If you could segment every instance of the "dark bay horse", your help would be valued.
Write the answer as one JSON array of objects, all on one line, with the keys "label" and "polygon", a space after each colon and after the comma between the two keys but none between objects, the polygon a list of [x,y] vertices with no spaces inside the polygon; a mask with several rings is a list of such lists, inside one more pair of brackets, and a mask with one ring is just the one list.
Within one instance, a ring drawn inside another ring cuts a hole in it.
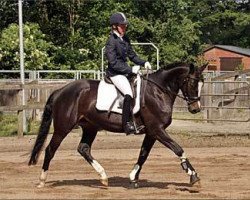
[{"label": "dark bay horse", "polygon": [[[70,131],[77,125],[81,126],[83,132],[78,151],[95,170],[99,173],[102,184],[108,185],[108,178],[104,169],[91,155],[91,147],[98,131],[103,130],[122,133],[122,115],[114,113],[110,115],[106,112],[101,112],[97,110],[95,106],[99,81],[95,80],[77,80],[60,89],[53,92],[48,99],[45,107],[38,135],[29,160],[29,165],[35,165],[47,137],[52,120],[54,124],[54,133],[45,151],[45,156],[40,177],[40,183],[38,187],[44,187],[50,162],[61,143]],[[132,187],[137,187],[140,172],[156,140],[160,142],[175,153],[180,158],[181,166],[190,177],[190,184],[192,185],[200,180],[195,170],[187,158],[183,150],[168,134],[165,130],[171,123],[172,119],[173,104],[178,93],[181,89],[183,96],[181,97],[187,101],[189,112],[196,113],[200,111],[200,91],[202,83],[202,73],[206,66],[196,67],[192,64],[182,63],[176,63],[170,65],[151,74],[148,77],[144,76],[142,82],[145,88],[143,95],[143,99],[140,111],[135,116],[135,120],[138,125],[145,125],[144,131],[145,135],[137,162],[134,167],[129,176]]]}]

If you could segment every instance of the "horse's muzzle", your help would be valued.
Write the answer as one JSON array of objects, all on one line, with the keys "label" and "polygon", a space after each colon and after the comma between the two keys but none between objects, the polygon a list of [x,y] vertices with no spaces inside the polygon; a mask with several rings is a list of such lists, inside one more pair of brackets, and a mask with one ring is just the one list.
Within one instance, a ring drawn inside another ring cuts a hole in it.
[{"label": "horse's muzzle", "polygon": [[196,101],[188,105],[188,109],[190,113],[195,114],[201,111],[200,101]]}]

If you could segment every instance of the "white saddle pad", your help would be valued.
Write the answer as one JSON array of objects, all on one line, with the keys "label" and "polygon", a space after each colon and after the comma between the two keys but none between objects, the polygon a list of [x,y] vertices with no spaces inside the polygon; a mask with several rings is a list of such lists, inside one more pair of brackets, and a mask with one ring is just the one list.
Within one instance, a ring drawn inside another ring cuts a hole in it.
[{"label": "white saddle pad", "polygon": [[[117,99],[118,93],[118,92],[114,85],[112,84],[107,83],[103,80],[101,80],[99,84],[98,89],[97,99],[96,108],[101,111],[108,111],[113,103],[115,99],[116,99],[116,100],[111,110],[112,112],[116,112],[117,113],[122,114],[122,107],[119,106],[119,99]],[[136,113],[140,110],[140,96],[141,80],[140,75],[137,75],[137,77],[135,80],[136,83],[137,81],[136,90],[136,96],[135,105],[133,109],[133,113],[135,114]]]}]

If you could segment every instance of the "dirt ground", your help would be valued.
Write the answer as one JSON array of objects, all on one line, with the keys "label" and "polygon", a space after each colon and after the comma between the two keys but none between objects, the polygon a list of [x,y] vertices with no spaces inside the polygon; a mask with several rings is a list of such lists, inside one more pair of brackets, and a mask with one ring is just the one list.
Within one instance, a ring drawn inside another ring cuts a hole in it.
[{"label": "dirt ground", "polygon": [[51,163],[46,187],[41,189],[36,188],[41,170],[44,152],[43,152],[37,165],[31,167],[27,166],[29,154],[35,140],[35,136],[26,136],[22,138],[12,137],[0,138],[0,198],[3,199],[250,199],[250,161],[249,157],[250,153],[250,125],[246,123],[244,124],[223,124],[219,123],[213,124],[175,121],[169,129],[170,134],[184,149],[191,162],[201,178],[201,188],[189,187],[189,178],[181,168],[179,159],[168,149],[165,148],[162,144],[156,143],[150,155],[141,172],[139,185],[139,189],[130,189],[128,175],[136,161],[139,153],[143,135],[135,136],[126,136],[122,134],[118,134],[102,132],[98,135],[93,145],[92,154],[105,169],[109,177],[109,188],[103,187],[99,181],[99,176],[95,171],[76,151],[80,138],[80,133],[76,130],[68,136],[63,142]]}]

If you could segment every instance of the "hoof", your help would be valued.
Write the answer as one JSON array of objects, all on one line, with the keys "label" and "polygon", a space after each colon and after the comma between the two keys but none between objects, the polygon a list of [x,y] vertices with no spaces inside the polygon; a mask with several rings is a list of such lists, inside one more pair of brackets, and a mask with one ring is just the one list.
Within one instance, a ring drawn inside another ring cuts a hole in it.
[{"label": "hoof", "polygon": [[100,181],[104,186],[108,187],[108,179],[100,179]]},{"label": "hoof", "polygon": [[128,188],[132,189],[136,189],[139,188],[139,185],[137,181],[133,181],[135,182],[130,182],[130,187]]},{"label": "hoof", "polygon": [[40,182],[38,186],[37,184],[37,188],[44,188],[45,186],[45,182]]},{"label": "hoof", "polygon": [[195,174],[190,176],[190,185],[193,186],[194,184],[199,185],[200,183],[200,179],[197,174],[198,173]]},{"label": "hoof", "polygon": [[199,180],[200,181],[196,181],[192,186],[192,188],[198,190],[198,192],[201,188],[201,181]]}]

